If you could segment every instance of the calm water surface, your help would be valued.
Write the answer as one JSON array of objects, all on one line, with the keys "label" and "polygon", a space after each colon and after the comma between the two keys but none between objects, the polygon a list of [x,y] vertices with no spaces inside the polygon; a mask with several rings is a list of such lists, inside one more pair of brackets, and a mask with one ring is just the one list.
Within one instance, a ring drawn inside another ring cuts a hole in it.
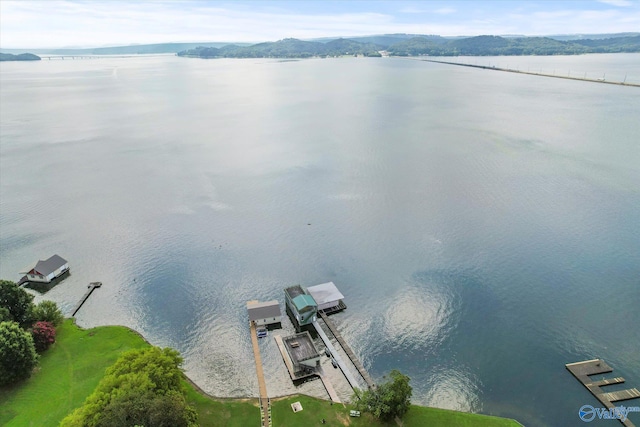
[{"label": "calm water surface", "polygon": [[[177,347],[184,355],[187,374],[209,393],[220,396],[255,396],[258,390],[245,310],[246,300],[282,299],[284,286],[334,281],[345,295],[349,309],[333,318],[376,380],[397,367],[411,377],[415,403],[513,417],[528,426],[579,426],[578,407],[597,402],[565,369],[563,364],[601,356],[632,386],[640,387],[640,89],[497,72],[399,59],[350,59],[285,62],[274,60],[198,60],[167,56],[1,64],[0,69],[0,277],[17,280],[20,268],[56,252],[70,261],[73,275],[45,295],[69,312],[92,280],[105,283],[77,315],[81,326],[120,324],[135,328],[156,345]],[[545,64],[585,71],[608,69],[640,82],[640,54],[542,58]],[[274,396],[296,391],[325,396],[319,380],[293,387],[272,337],[261,342],[269,393]],[[324,358],[339,394],[349,397],[349,386]],[[283,334],[293,330],[285,319]]]}]

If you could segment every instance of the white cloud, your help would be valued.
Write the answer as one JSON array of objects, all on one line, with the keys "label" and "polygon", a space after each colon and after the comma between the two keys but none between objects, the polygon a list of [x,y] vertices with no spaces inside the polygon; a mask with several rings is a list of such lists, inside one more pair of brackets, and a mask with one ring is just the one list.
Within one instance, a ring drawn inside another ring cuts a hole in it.
[{"label": "white cloud", "polygon": [[[495,3],[474,2],[474,8],[455,10],[455,4],[446,4],[439,9],[424,1],[409,5],[395,15],[378,12],[380,2],[355,2],[359,7],[343,8],[341,13],[324,12],[319,14],[258,6],[269,5],[262,2],[247,4],[197,1],[193,2],[144,2],[104,1],[81,2],[73,1],[14,1],[0,0],[0,47],[9,48],[80,46],[84,47],[171,42],[201,42],[205,41],[236,42],[273,41],[288,37],[307,38],[398,33],[454,35],[509,34],[542,35],[547,34],[639,31],[640,25],[640,13],[637,8],[597,10],[545,10],[545,2],[538,4],[537,12],[521,7],[502,7],[503,11],[494,10]],[[625,5],[627,0],[611,0]]]},{"label": "white cloud", "polygon": [[619,7],[627,7],[632,5],[632,2],[629,0],[597,0],[601,3],[602,3]]}]

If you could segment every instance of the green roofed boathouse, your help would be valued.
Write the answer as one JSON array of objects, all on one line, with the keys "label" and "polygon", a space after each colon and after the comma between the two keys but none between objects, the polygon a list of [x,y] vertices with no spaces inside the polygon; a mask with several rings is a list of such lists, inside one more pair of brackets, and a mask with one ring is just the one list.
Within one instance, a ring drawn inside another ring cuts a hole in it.
[{"label": "green roofed boathouse", "polygon": [[307,294],[299,284],[285,289],[286,304],[292,315],[295,319],[296,327],[298,328],[302,326],[309,325],[316,321],[317,311],[317,304],[313,297]]}]

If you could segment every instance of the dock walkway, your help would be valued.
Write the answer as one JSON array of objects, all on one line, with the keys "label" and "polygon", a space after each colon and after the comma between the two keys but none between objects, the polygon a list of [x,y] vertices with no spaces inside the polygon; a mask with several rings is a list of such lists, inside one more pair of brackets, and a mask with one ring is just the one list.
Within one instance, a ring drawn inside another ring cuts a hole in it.
[{"label": "dock walkway", "polygon": [[354,388],[361,388],[361,384],[354,376],[334,347],[329,338],[322,329],[316,320],[313,324],[318,334],[321,338],[328,349],[331,355],[336,362],[338,366],[353,389]]},{"label": "dock walkway", "polygon": [[88,290],[83,296],[79,302],[74,309],[71,316],[73,318],[80,309],[96,288],[100,288],[103,284],[100,282],[91,282],[88,286]]},{"label": "dock walkway", "polygon": [[[364,367],[355,355],[351,349],[341,335],[334,324],[324,313],[320,312],[319,314],[331,332],[340,344],[347,355],[362,377],[365,381],[369,389],[375,389],[375,384]],[[313,323],[317,330],[321,328]]]},{"label": "dock walkway", "polygon": [[336,403],[342,403],[329,379],[324,372],[322,368],[321,367],[318,371],[318,375],[323,383],[324,386],[331,400]]},{"label": "dock walkway", "polygon": [[261,425],[264,427],[272,427],[270,401],[267,394],[267,391],[258,343],[256,327],[254,322],[250,322],[250,329],[252,344],[256,366],[256,371],[258,380],[260,397],[261,419]]},{"label": "dock walkway", "polygon": [[[594,396],[600,402],[608,409],[615,408],[614,402],[638,398],[640,397],[640,391],[636,388],[612,392],[605,392],[600,388],[608,385],[624,383],[624,378],[620,377],[609,379],[595,380],[591,380],[590,376],[593,375],[610,373],[614,370],[602,359],[594,359],[581,362],[571,363],[565,365],[575,378],[579,380]],[[629,419],[618,419],[625,427],[636,427]]]}]

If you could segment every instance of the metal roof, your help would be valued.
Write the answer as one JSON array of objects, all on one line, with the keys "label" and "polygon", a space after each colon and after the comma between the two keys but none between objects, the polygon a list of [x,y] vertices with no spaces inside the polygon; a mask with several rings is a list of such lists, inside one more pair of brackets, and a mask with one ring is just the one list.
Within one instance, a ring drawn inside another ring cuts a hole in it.
[{"label": "metal roof", "polygon": [[249,321],[254,321],[259,319],[263,319],[277,317],[281,316],[281,312],[279,304],[277,300],[273,300],[271,301],[255,303],[247,303],[247,308],[249,316]]},{"label": "metal roof", "polygon": [[333,282],[329,282],[309,287],[307,288],[307,292],[312,296],[318,305],[321,305],[326,303],[340,300],[344,299],[344,295],[340,292]]},{"label": "metal roof", "polygon": [[[56,254],[45,260],[39,260],[33,269],[39,274],[45,276],[50,274],[67,263],[67,261],[58,255]],[[31,269],[20,273],[28,273]]]},{"label": "metal roof", "polygon": [[297,310],[300,311],[306,307],[309,306],[313,307],[317,307],[317,303],[315,301],[312,296],[308,295],[304,294],[306,295],[299,295],[292,300],[293,304],[294,303]]}]

